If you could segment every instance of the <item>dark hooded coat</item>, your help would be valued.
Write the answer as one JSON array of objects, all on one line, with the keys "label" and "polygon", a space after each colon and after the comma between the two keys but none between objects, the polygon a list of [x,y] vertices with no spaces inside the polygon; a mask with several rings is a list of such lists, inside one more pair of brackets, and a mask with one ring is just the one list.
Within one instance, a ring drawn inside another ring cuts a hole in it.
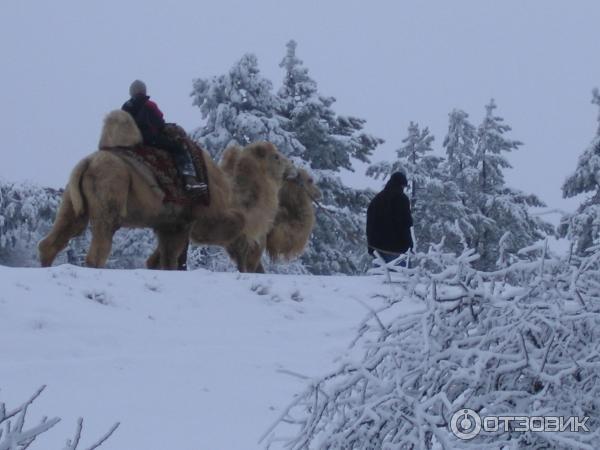
[{"label": "dark hooded coat", "polygon": [[367,212],[367,239],[370,255],[375,250],[381,250],[385,252],[399,254],[406,252],[413,244],[410,228],[413,224],[410,206],[410,201],[403,190],[406,185],[406,177],[401,173],[394,173],[382,191],[375,196],[369,205]]},{"label": "dark hooded coat", "polygon": [[145,95],[138,95],[131,98],[123,104],[122,109],[132,115],[142,134],[144,143],[148,145],[155,145],[160,147],[160,145],[156,145],[160,139],[162,131],[165,125],[163,114],[155,103],[151,101],[149,96]]}]

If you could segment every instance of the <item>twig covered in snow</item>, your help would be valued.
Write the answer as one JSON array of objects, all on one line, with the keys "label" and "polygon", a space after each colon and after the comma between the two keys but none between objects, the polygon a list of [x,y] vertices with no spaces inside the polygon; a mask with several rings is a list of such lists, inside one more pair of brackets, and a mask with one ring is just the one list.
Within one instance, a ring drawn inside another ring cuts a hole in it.
[{"label": "twig covered in snow", "polygon": [[[268,445],[282,439],[273,434],[282,423],[296,425],[294,437],[285,439],[285,446],[292,449],[319,448],[410,449],[457,448],[592,448],[600,439],[600,281],[600,251],[574,265],[548,256],[545,252],[537,261],[525,260],[514,262],[496,273],[473,270],[470,263],[477,256],[470,250],[458,256],[443,253],[435,246],[427,254],[416,254],[412,268],[398,268],[392,271],[395,286],[401,286],[407,295],[423,302],[423,308],[411,314],[404,313],[385,322],[371,314],[359,333],[354,347],[363,354],[359,362],[346,362],[335,371],[311,382],[286,410],[276,425],[264,437]],[[526,432],[482,433],[471,441],[460,441],[448,428],[453,413],[469,407],[481,415],[590,417],[588,433]],[[389,313],[398,305],[391,302]]]},{"label": "twig covered in snow", "polygon": [[[25,425],[25,417],[29,407],[40,395],[46,386],[42,386],[23,404],[11,411],[7,412],[4,403],[0,403],[0,450],[22,450],[28,448],[39,435],[47,431],[59,422],[61,418],[53,418],[49,420],[46,418],[42,419],[39,424],[29,429],[24,429]],[[14,424],[11,419],[14,417]]]},{"label": "twig covered in snow", "polygon": [[[74,438],[71,440],[67,440],[66,446],[63,450],[77,450],[80,441],[83,424],[83,418],[79,418]],[[120,422],[117,422],[100,438],[93,444],[85,450],[93,450],[101,446],[116,430],[120,426]]]},{"label": "twig covered in snow", "polygon": [[[50,419],[44,417],[37,426],[27,429],[25,427],[25,421],[29,406],[36,400],[46,387],[45,385],[37,390],[28,400],[18,407],[10,411],[7,411],[5,404],[0,402],[0,450],[24,450],[29,448],[36,438],[56,425],[61,419],[57,417]],[[66,446],[63,450],[77,450],[80,441],[83,422],[81,417],[78,421],[77,429],[73,439],[67,441]],[[101,445],[112,435],[119,425],[117,422],[108,432],[97,441],[85,450],[93,450],[97,448]]]}]

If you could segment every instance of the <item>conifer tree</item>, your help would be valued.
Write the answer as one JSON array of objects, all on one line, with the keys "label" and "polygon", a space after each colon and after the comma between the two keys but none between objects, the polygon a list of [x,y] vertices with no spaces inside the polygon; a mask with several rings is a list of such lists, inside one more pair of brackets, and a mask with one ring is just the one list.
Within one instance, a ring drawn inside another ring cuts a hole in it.
[{"label": "conifer tree", "polygon": [[339,115],[331,108],[337,99],[333,97],[324,96],[319,93],[317,84],[308,74],[308,70],[296,55],[297,44],[293,40],[287,43],[287,52],[280,65],[285,71],[283,84],[279,91],[279,106],[281,114],[288,120],[287,126],[304,146],[304,152],[300,155],[302,159],[310,164],[311,168],[319,170],[332,170],[336,172],[342,169],[353,171],[352,159],[367,162],[374,149],[384,141],[361,131],[367,121],[356,117]]},{"label": "conifer tree", "polygon": [[[494,115],[495,104],[492,100],[486,107],[486,116],[477,131],[468,121],[468,116],[464,111],[454,110],[449,115],[449,128],[443,143],[446,153],[446,159],[434,155],[432,145],[434,139],[427,128],[422,129],[411,121],[407,135],[397,152],[398,158],[394,163],[384,162],[369,167],[368,174],[375,177],[382,175],[387,176],[396,171],[405,171],[409,180],[408,194],[411,199],[415,233],[419,250],[426,250],[428,245],[435,244],[444,238],[444,249],[458,253],[466,247],[476,248],[480,254],[479,267],[488,269],[495,268],[502,249],[503,265],[514,259],[514,253],[519,249],[532,244],[552,231],[552,226],[531,215],[530,208],[545,206],[537,196],[521,192],[506,185],[503,169],[511,167],[504,154],[522,145],[519,141],[509,139],[503,135],[511,129],[500,117]],[[511,233],[505,236],[507,229]]]},{"label": "conifer tree", "polygon": [[317,210],[317,220],[310,244],[302,259],[305,267],[314,274],[355,273],[363,270],[366,264],[365,213],[371,195],[366,191],[353,189],[343,184],[338,174],[344,169],[353,171],[352,160],[368,161],[368,157],[383,140],[365,133],[363,129],[366,121],[357,117],[339,115],[332,109],[336,98],[320,95],[316,82],[309,76],[308,70],[296,55],[297,42],[291,40],[287,45],[287,52],[280,65],[285,71],[282,86],[279,90],[279,112],[287,121],[284,127],[301,143],[303,150],[296,154],[310,169],[323,195],[321,202],[328,211]]},{"label": "conifer tree", "polygon": [[477,197],[473,193],[478,191],[478,173],[475,167],[475,150],[477,142],[477,129],[468,119],[469,115],[464,111],[455,108],[449,114],[448,131],[443,142],[446,158],[443,164],[442,176],[447,186],[452,186],[452,190],[460,203],[455,205],[456,221],[456,231],[460,236],[460,246],[456,244],[447,246],[453,251],[458,252],[462,251],[464,246],[472,245],[477,234],[476,227],[477,223],[485,222],[485,218],[480,215],[476,202]]},{"label": "conifer tree", "polygon": [[485,193],[492,193],[497,189],[505,185],[503,169],[512,168],[504,154],[519,148],[523,144],[519,141],[506,138],[504,134],[512,129],[511,127],[503,123],[504,119],[494,114],[494,110],[498,107],[493,99],[485,106],[486,114],[481,125],[477,129],[477,144],[473,162],[478,171],[479,176],[480,190]]},{"label": "conifer tree", "polygon": [[476,139],[476,127],[469,122],[467,113],[461,110],[455,109],[449,114],[449,119],[448,132],[443,142],[443,146],[445,149],[446,157],[445,168],[449,176],[456,181],[462,191],[466,190],[468,186],[472,185],[476,172],[472,166],[474,158]]},{"label": "conifer tree", "polygon": [[[564,217],[559,228],[559,234],[570,238],[574,245],[575,253],[582,255],[590,247],[600,243],[600,111],[597,119],[599,123],[596,133],[587,149],[580,155],[575,171],[565,181],[562,187],[563,197],[570,198],[584,194],[586,196],[575,212]],[[594,89],[592,103],[600,106],[600,94],[598,89]]]},{"label": "conifer tree", "polygon": [[[289,130],[284,128],[288,121],[284,116],[279,113],[282,107],[280,98],[274,93],[272,82],[261,75],[256,56],[252,54],[246,54],[225,74],[209,78],[199,78],[193,81],[193,104],[199,107],[204,124],[193,132],[192,137],[217,160],[228,145],[237,144],[244,146],[253,142],[264,140],[274,143],[282,153],[292,157],[304,153],[304,148]],[[190,268],[202,267],[214,269],[229,269],[229,258],[222,249],[191,248],[189,256]],[[214,263],[211,258],[219,263]]]},{"label": "conifer tree", "polygon": [[527,194],[506,185],[503,170],[512,167],[504,155],[522,146],[522,142],[508,138],[504,135],[512,129],[504,123],[504,119],[496,115],[494,111],[497,107],[493,99],[486,106],[486,114],[477,131],[477,143],[472,166],[477,170],[478,188],[473,187],[469,190],[472,203],[479,213],[479,219],[476,224],[477,234],[474,245],[481,257],[478,266],[489,269],[494,267],[500,255],[500,240],[508,230],[511,234],[503,240],[503,250],[508,255],[537,241],[553,231],[549,224],[531,215],[530,209],[534,207],[542,207],[546,205],[534,194]]},{"label": "conifer tree", "polygon": [[271,82],[260,75],[255,55],[244,55],[227,74],[209,79],[195,79],[192,96],[194,104],[199,107],[205,123],[194,132],[194,138],[218,158],[223,149],[232,142],[244,145],[259,140],[270,140],[288,157],[312,170],[315,179],[323,195],[321,202],[328,211],[317,213],[317,222],[312,239],[302,259],[305,269],[313,273],[325,274],[336,273],[355,273],[363,269],[366,246],[364,235],[364,214],[370,197],[367,192],[350,189],[342,183],[338,174],[343,169],[352,170],[352,159],[367,161],[374,148],[383,141],[362,132],[365,120],[354,117],[339,116],[332,108],[335,98],[320,95],[315,81],[310,78],[307,70],[296,56],[296,43],[292,41],[287,44],[287,53],[280,65],[285,71],[283,83],[277,95],[273,94]]},{"label": "conifer tree", "polygon": [[285,74],[283,82],[278,94],[281,101],[281,111],[287,117],[291,117],[293,112],[298,105],[306,104],[311,99],[317,97],[317,84],[308,74],[308,69],[303,65],[303,61],[296,56],[297,42],[291,39],[286,45],[287,49],[286,55],[280,63],[279,66],[285,70]]},{"label": "conifer tree", "polygon": [[238,61],[233,66],[226,74],[208,79],[197,78],[193,83],[193,104],[199,107],[205,124],[193,132],[193,137],[217,159],[224,149],[233,142],[243,146],[259,140],[267,140],[273,143],[283,152],[288,155],[297,154],[303,151],[300,145],[289,132],[282,128],[286,121],[277,111],[280,107],[279,99],[273,92],[272,82],[261,76],[256,55],[246,54]]},{"label": "conifer tree", "polygon": [[37,265],[37,244],[50,228],[61,197],[61,191],[48,188],[42,188],[30,183],[20,183],[4,182],[0,179],[0,264],[15,266],[30,266]]},{"label": "conifer tree", "polygon": [[443,240],[446,248],[452,251],[460,252],[463,247],[465,227],[462,223],[467,214],[464,206],[461,202],[459,190],[456,183],[450,177],[446,176],[442,158],[433,154],[432,144],[434,140],[427,127],[421,129],[417,123],[410,122],[408,129],[408,136],[402,140],[403,146],[396,151],[398,159],[392,163],[388,162],[379,163],[369,167],[367,174],[376,178],[381,176],[385,178],[397,171],[404,172],[407,176],[409,183],[406,194],[410,197],[417,249],[424,251],[432,244],[436,244]]}]

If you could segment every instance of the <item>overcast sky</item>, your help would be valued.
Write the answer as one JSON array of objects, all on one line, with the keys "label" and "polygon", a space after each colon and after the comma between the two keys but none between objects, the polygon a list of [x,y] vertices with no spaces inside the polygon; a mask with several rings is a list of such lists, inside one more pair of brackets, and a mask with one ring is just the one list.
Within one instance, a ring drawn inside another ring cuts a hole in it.
[{"label": "overcast sky", "polygon": [[[515,168],[507,175],[511,185],[539,195],[551,206],[570,210],[575,203],[561,200],[560,184],[574,170],[577,158],[596,132],[598,109],[590,103],[592,87],[600,85],[600,1],[508,1],[284,1],[165,1],[0,0],[0,129],[1,149],[0,178],[13,181],[28,180],[56,187],[64,185],[72,167],[82,157],[96,149],[103,115],[125,102],[130,81],[142,78],[169,121],[176,121],[189,130],[201,124],[199,110],[191,105],[192,79],[222,74],[247,51],[257,54],[262,72],[278,86],[283,75],[278,65],[285,52],[285,43],[292,38],[298,41],[298,51],[323,94],[337,97],[336,112],[366,118],[368,131],[387,140],[372,160],[392,159],[411,120],[430,127],[439,150],[447,128],[447,115],[453,107],[466,110],[476,125],[481,121],[486,103],[494,96],[498,105],[497,112],[514,128],[510,136],[526,144],[509,158]],[[364,179],[364,166],[350,180],[356,185],[382,186]]]}]

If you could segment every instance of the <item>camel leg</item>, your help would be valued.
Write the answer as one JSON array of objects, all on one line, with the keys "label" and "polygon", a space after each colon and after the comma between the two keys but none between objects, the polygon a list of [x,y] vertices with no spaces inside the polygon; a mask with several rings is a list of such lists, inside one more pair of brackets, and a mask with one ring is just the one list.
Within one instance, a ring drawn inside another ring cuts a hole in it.
[{"label": "camel leg", "polygon": [[[155,251],[158,255],[160,263],[160,268],[168,270],[178,270],[178,260],[180,256],[185,249],[189,239],[189,227],[183,227],[155,230],[158,238],[158,247]],[[153,253],[149,259],[155,257]]]},{"label": "camel leg", "polygon": [[147,257],[146,263],[146,267],[149,269],[160,269],[160,251],[158,246],[148,258]]},{"label": "camel leg", "polygon": [[105,266],[111,251],[113,235],[119,227],[104,221],[100,221],[96,222],[92,222],[91,231],[92,229],[92,240],[86,259],[86,266],[94,268],[101,268]]},{"label": "camel leg", "polygon": [[[186,239],[189,240],[188,234],[191,233],[192,241],[203,244],[225,246],[241,233],[245,220],[243,214],[236,210],[231,210],[223,213],[216,214],[200,218],[192,224],[191,231],[186,234]],[[146,267],[149,269],[160,269],[163,263],[161,257],[162,252],[160,244],[149,257],[146,261]],[[181,263],[185,261],[185,250],[186,246],[184,244],[179,255],[178,267],[181,267]],[[169,235],[174,230],[163,230],[162,238],[167,239],[171,239]],[[240,266],[236,257],[232,256],[239,268]],[[233,246],[229,245],[228,249]]]},{"label": "camel leg", "polygon": [[261,261],[259,260],[257,264],[255,266],[253,270],[253,273],[260,273],[264,274],[265,272],[265,270],[263,266]]},{"label": "camel leg", "polygon": [[188,240],[178,258],[178,270],[187,271],[187,260],[189,248],[189,240]]},{"label": "camel leg", "polygon": [[[153,270],[156,269],[160,269],[161,253],[158,246],[146,260],[146,267]],[[178,270],[187,270],[187,260],[188,248],[189,244],[186,244],[178,258],[177,262]]]},{"label": "camel leg", "polygon": [[47,267],[51,266],[58,253],[64,249],[72,238],[83,233],[87,225],[88,218],[85,214],[78,216],[75,215],[68,190],[65,190],[61,204],[51,231],[38,245],[38,249],[40,261],[42,267]]},{"label": "camel leg", "polygon": [[87,266],[97,268],[104,267],[111,252],[113,235],[121,226],[123,219],[127,217],[127,206],[131,180],[127,170],[123,167],[104,163],[100,159],[98,168],[93,161],[81,181],[81,194],[86,200],[89,213],[92,236],[91,244],[86,259]]},{"label": "camel leg", "polygon": [[264,269],[261,262],[261,258],[266,244],[266,239],[261,239],[260,242],[254,242],[248,244],[248,250],[246,254],[246,267],[249,272],[256,273],[265,273]]},{"label": "camel leg", "polygon": [[245,236],[241,236],[232,243],[226,247],[227,252],[236,264],[239,272],[243,273],[248,272],[247,258],[248,254],[249,248],[247,240]]}]

